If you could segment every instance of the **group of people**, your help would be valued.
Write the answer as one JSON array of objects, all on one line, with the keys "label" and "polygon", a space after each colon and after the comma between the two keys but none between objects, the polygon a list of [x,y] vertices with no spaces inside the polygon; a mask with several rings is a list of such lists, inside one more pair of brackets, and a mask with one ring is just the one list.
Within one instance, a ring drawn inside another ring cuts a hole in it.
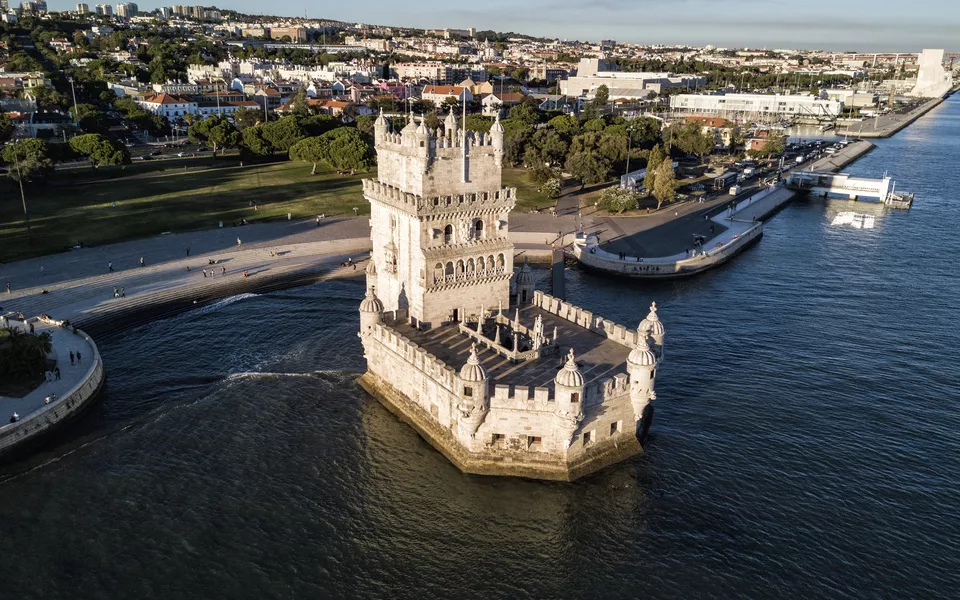
[{"label": "group of people", "polygon": [[125,298],[125,287],[120,287],[114,286],[113,290],[113,297],[116,298]]},{"label": "group of people", "polygon": [[[214,277],[216,274],[216,270],[214,269],[207,270],[206,268],[202,270],[204,278],[209,277]],[[222,277],[226,275],[226,270],[225,266],[221,266],[220,272]]]}]

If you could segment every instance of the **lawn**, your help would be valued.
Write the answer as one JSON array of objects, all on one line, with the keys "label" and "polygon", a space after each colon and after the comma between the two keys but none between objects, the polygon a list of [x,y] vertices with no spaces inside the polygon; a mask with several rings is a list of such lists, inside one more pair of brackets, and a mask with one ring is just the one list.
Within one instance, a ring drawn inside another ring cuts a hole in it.
[{"label": "lawn", "polygon": [[[328,215],[351,214],[356,206],[361,214],[369,211],[369,205],[362,197],[360,180],[376,173],[342,176],[328,170],[318,169],[318,175],[310,176],[310,164],[288,161],[242,166],[234,160],[227,165],[213,168],[203,164],[184,171],[182,164],[160,171],[157,163],[138,165],[144,172],[131,168],[121,173],[108,171],[101,175],[114,179],[89,181],[89,175],[59,177],[46,185],[33,185],[26,189],[27,205],[30,212],[33,242],[29,245],[18,188],[3,183],[0,216],[0,262],[57,252],[81,242],[93,245],[151,236],[164,232],[215,228],[221,220],[226,224],[244,218],[251,221],[285,218],[289,211],[296,219],[323,213]],[[260,205],[256,212],[249,207],[251,201]]]},{"label": "lawn", "polygon": [[[369,204],[362,197],[361,178],[376,177],[375,171],[348,176],[318,167],[318,175],[310,176],[311,164],[288,161],[241,165],[236,157],[141,162],[123,168],[106,166],[95,173],[87,169],[72,169],[60,172],[50,182],[30,185],[25,190],[32,228],[32,240],[29,244],[18,188],[8,180],[0,183],[0,263],[62,251],[81,242],[87,245],[96,245],[157,235],[161,233],[215,228],[221,220],[226,224],[245,218],[250,222],[286,218],[288,211],[297,219],[323,213],[330,215],[352,215],[355,206],[360,214],[369,214]],[[517,188],[517,211],[522,212],[554,206],[556,201],[548,198],[527,178],[525,170],[516,168],[503,170],[503,186]],[[250,202],[258,203],[258,211],[251,210]]]},{"label": "lawn", "polygon": [[513,187],[517,189],[517,202],[515,210],[524,213],[539,209],[542,209],[556,205],[556,199],[551,199],[538,190],[538,184],[532,182],[527,175],[527,171],[522,168],[504,168],[502,172],[502,186],[507,187]]}]

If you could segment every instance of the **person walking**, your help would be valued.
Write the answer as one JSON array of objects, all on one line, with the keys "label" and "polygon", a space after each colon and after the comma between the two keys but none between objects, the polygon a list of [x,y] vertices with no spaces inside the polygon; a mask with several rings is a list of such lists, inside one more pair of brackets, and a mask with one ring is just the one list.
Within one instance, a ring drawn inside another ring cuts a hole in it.
[{"label": "person walking", "polygon": [[143,257],[140,257],[140,265],[141,267],[145,267],[145,262]]},{"label": "person walking", "polygon": [[70,355],[69,353],[71,365],[74,365],[75,357],[74,352],[72,351],[70,351]]},{"label": "person walking", "polygon": [[6,292],[8,295],[12,293],[11,286],[11,284],[8,280],[6,283]]},{"label": "person walking", "polygon": [[125,298],[125,287],[121,287],[120,290],[120,296],[121,298]]},{"label": "person walking", "polygon": [[204,269],[202,270],[203,274],[204,279],[205,278],[207,277],[207,273],[206,269]]},{"label": "person walking", "polygon": [[237,241],[237,246],[240,247],[242,246],[242,242],[240,238],[238,236]]},{"label": "person walking", "polygon": [[81,362],[81,354],[78,350],[76,353],[77,364],[80,364]]},{"label": "person walking", "polygon": [[108,263],[108,272],[114,272],[112,261],[111,261],[109,262]]},{"label": "person walking", "polygon": [[222,275],[226,275],[226,269],[224,265],[222,268]]},{"label": "person walking", "polygon": [[119,291],[118,287],[114,286],[113,291],[113,296],[114,298],[118,298],[119,296]]},{"label": "person walking", "polygon": [[190,247],[186,247],[186,256],[190,257]]},{"label": "person walking", "polygon": [[60,380],[61,378],[61,373],[59,367],[55,367],[54,372],[55,378],[56,380]]}]

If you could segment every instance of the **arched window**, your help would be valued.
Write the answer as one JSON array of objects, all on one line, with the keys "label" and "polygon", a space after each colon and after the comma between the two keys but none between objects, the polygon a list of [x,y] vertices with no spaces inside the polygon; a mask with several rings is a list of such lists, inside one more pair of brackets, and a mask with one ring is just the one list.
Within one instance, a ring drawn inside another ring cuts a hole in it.
[{"label": "arched window", "polygon": [[483,239],[484,225],[483,221],[478,219],[474,225],[475,235],[475,239]]},{"label": "arched window", "polygon": [[475,270],[475,263],[473,258],[469,258],[467,261],[466,266],[466,272],[469,274],[473,274]]},{"label": "arched window", "polygon": [[498,270],[503,270],[505,266],[505,261],[504,256],[503,254],[499,254],[497,258],[497,266]]},{"label": "arched window", "polygon": [[451,261],[446,264],[445,270],[445,274],[449,276],[454,274],[454,265]]},{"label": "arched window", "polygon": [[485,259],[481,256],[477,261],[477,268],[478,272],[483,273],[485,270]]},{"label": "arched window", "polygon": [[453,239],[453,227],[451,224],[447,224],[444,228],[444,244],[448,244],[452,243]]},{"label": "arched window", "polygon": [[435,280],[443,277],[443,274],[444,268],[442,263],[437,263],[434,268],[434,276]]},{"label": "arched window", "polygon": [[487,257],[487,271],[489,272],[493,272],[494,270],[494,257],[491,255]]},{"label": "arched window", "polygon": [[464,273],[465,266],[463,260],[458,260],[456,264],[456,270],[457,274],[461,274]]}]

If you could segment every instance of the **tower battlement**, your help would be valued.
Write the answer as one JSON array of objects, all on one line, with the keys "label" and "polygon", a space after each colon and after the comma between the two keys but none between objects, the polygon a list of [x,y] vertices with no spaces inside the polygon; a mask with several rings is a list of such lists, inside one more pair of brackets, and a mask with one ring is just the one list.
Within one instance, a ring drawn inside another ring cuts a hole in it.
[{"label": "tower battlement", "polygon": [[381,113],[374,126],[375,148],[378,159],[378,182],[418,196],[430,197],[448,194],[452,188],[464,192],[492,191],[500,189],[503,151],[503,128],[497,119],[489,133],[477,133],[463,129],[454,115],[450,114],[445,120],[443,129],[430,130],[424,119],[409,115],[407,125],[398,132],[391,131],[389,123]]}]

